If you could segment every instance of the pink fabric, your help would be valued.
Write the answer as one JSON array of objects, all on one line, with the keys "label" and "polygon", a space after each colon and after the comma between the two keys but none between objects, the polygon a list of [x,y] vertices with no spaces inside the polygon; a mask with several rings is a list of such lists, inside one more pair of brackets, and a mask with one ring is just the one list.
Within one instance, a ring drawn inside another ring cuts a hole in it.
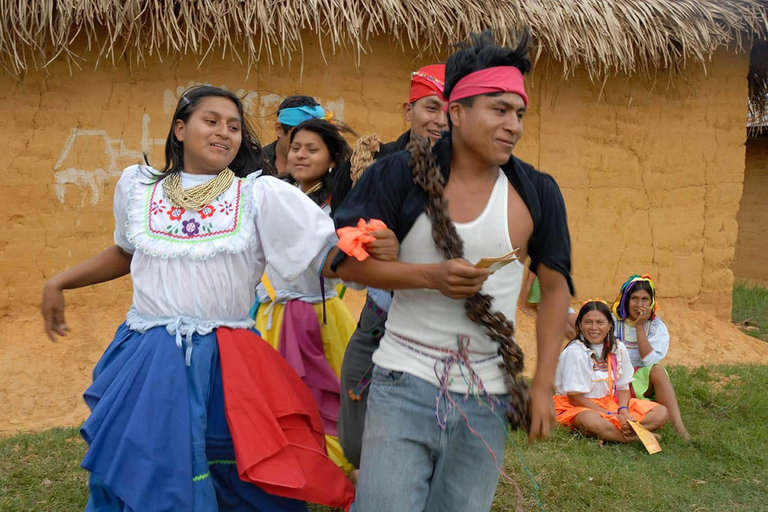
[{"label": "pink fabric", "polygon": [[518,68],[511,66],[499,66],[484,69],[467,75],[460,80],[451,92],[450,103],[466,98],[478,95],[501,92],[510,92],[518,94],[522,97],[526,106],[528,105],[528,98],[524,88],[524,80],[522,72]]},{"label": "pink fabric", "polygon": [[321,417],[325,434],[338,436],[337,422],[340,405],[340,381],[325,357],[321,330],[314,307],[308,303],[297,300],[290,300],[285,305],[279,341],[279,352],[307,386],[315,400]]}]

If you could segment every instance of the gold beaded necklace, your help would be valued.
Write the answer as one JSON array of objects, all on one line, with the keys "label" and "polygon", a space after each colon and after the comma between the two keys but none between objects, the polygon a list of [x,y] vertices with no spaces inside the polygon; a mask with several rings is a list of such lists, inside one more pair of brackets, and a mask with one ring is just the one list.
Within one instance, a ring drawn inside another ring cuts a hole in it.
[{"label": "gold beaded necklace", "polygon": [[[323,186],[322,182],[320,182],[315,185],[305,192],[305,196],[306,194],[308,196],[317,191]],[[300,188],[301,183],[297,182],[295,187]]]},{"label": "gold beaded necklace", "polygon": [[166,197],[174,206],[182,208],[188,211],[196,211],[207,205],[215,198],[222,194],[230,187],[234,180],[235,176],[233,172],[227,167],[214,178],[202,184],[185,189],[182,187],[181,172],[174,172],[167,176],[163,181],[163,190]]}]

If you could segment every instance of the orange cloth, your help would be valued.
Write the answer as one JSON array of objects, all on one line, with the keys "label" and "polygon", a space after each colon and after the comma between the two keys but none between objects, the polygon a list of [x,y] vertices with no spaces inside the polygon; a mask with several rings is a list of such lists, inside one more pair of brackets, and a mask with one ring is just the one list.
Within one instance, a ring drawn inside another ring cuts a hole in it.
[{"label": "orange cloth", "polygon": [[338,467],[327,457],[322,423],[312,394],[288,363],[267,343],[251,331],[222,328],[217,329],[217,337],[220,353],[227,419],[234,443],[238,473],[243,481],[254,483],[267,492],[280,496],[317,503],[328,507],[349,509],[355,494],[354,487]]},{"label": "orange cloth", "polygon": [[388,229],[385,223],[379,220],[373,219],[366,223],[364,219],[360,219],[356,227],[344,227],[337,230],[339,241],[337,245],[341,251],[350,256],[355,257],[358,261],[363,261],[369,257],[369,255],[364,246],[376,239],[370,232]]},{"label": "orange cloth", "polygon": [[[576,416],[582,412],[588,411],[597,412],[586,407],[575,406],[571,404],[567,395],[554,395],[554,403],[556,415],[556,421],[568,427],[572,427]],[[659,404],[651,401],[645,400],[630,399],[628,403],[629,413],[640,422],[644,419],[648,412]],[[589,398],[594,403],[604,409],[615,413],[618,412],[618,403],[614,400],[612,396],[608,395],[599,399]],[[615,415],[610,415],[598,413],[604,418],[609,420],[617,429],[621,429],[621,424],[619,418]]]}]

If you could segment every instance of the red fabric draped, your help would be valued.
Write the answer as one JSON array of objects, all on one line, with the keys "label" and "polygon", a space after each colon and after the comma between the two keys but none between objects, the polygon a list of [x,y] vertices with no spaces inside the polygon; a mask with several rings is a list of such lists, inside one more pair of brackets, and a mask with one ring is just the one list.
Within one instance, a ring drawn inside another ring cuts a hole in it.
[{"label": "red fabric draped", "polygon": [[238,470],[241,479],[256,484],[265,491],[276,495],[348,510],[354,498],[354,488],[339,468],[327,457],[322,423],[312,394],[293,369],[270,345],[251,331],[219,328],[217,332],[221,363],[227,419],[234,443]]}]

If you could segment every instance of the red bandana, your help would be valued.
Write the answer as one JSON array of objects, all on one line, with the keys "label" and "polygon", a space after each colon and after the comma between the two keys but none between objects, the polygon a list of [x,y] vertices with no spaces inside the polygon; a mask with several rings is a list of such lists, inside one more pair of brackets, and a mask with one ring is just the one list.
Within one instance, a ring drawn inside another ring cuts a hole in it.
[{"label": "red bandana", "polygon": [[445,64],[437,64],[426,66],[411,74],[411,85],[409,97],[409,103],[413,103],[425,97],[436,95],[442,100],[445,72]]},{"label": "red bandana", "polygon": [[449,103],[462,99],[483,94],[502,92],[510,92],[518,94],[523,98],[526,107],[528,104],[528,98],[524,88],[524,80],[523,75],[518,68],[511,66],[501,66],[484,69],[467,75],[460,80],[452,90]]}]

